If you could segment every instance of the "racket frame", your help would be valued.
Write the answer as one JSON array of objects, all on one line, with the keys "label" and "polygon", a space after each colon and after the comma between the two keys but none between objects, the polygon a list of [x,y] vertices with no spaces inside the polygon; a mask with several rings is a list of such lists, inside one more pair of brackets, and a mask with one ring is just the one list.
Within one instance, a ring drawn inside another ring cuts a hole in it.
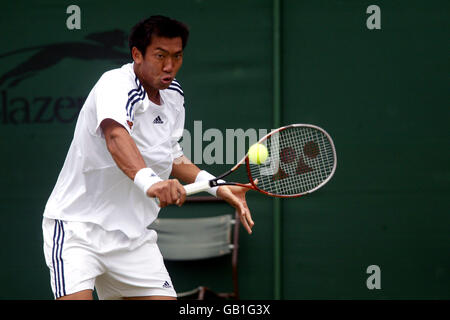
[{"label": "racket frame", "polygon": [[294,198],[309,194],[319,189],[327,183],[333,176],[336,170],[337,164],[337,157],[335,147],[333,140],[329,134],[323,129],[315,125],[309,124],[292,124],[290,125],[284,126],[272,131],[259,140],[258,143],[262,142],[272,135],[293,127],[300,127],[304,128],[307,127],[315,129],[323,133],[327,138],[330,143],[333,154],[333,167],[328,177],[317,186],[312,189],[298,194],[290,195],[281,195],[268,192],[259,188],[254,182],[254,180],[251,174],[250,165],[248,157],[248,153],[244,158],[246,165],[247,172],[249,179],[250,184],[251,182],[252,187],[251,189],[255,190],[267,195],[275,197],[284,198]]},{"label": "racket frame", "polygon": [[[270,196],[282,198],[296,198],[313,192],[317,190],[327,183],[334,175],[337,165],[337,157],[334,143],[330,135],[323,129],[317,126],[309,124],[293,124],[284,126],[274,130],[262,137],[257,143],[261,143],[268,139],[272,135],[294,127],[307,127],[315,129],[321,132],[326,136],[330,143],[332,148],[334,161],[332,170],[326,179],[317,186],[310,190],[298,194],[290,195],[281,195],[268,192],[259,188],[255,182],[251,174],[249,158],[248,153],[234,166],[229,170],[214,179],[207,181],[200,181],[192,184],[184,185],[187,196],[200,192],[208,190],[209,188],[227,185],[246,187]],[[227,176],[239,168],[244,162],[246,165],[246,169],[250,185],[236,182],[217,182]]]}]

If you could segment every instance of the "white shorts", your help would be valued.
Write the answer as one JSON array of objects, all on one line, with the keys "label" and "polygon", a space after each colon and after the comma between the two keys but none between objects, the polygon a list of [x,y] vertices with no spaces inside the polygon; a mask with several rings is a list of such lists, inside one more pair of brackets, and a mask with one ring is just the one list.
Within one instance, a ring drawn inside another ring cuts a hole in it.
[{"label": "white shorts", "polygon": [[156,242],[157,236],[155,231],[149,230],[140,238],[130,239],[120,231],[106,231],[98,225],[92,223],[65,221],[43,218],[44,251],[46,263],[50,270],[51,285],[55,298],[75,293],[87,289],[96,290],[99,299],[119,299],[123,297],[152,296],[169,296],[176,297],[176,293],[164,264],[162,256]]}]

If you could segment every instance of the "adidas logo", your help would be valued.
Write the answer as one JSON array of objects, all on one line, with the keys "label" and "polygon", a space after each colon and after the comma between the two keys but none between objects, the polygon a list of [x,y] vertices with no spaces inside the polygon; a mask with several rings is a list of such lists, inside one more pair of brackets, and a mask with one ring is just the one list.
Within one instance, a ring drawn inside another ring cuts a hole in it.
[{"label": "adidas logo", "polygon": [[164,123],[160,117],[161,116],[157,116],[153,121],[154,124],[162,124]]},{"label": "adidas logo", "polygon": [[169,281],[165,281],[162,287],[165,288],[172,288],[172,286],[167,282]]}]

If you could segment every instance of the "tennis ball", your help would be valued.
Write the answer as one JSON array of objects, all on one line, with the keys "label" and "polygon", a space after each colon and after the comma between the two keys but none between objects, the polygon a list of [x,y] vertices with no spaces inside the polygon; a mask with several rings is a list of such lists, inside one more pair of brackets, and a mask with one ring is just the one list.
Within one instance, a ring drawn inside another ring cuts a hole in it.
[{"label": "tennis ball", "polygon": [[249,148],[248,155],[250,163],[257,164],[259,164],[258,165],[263,163],[267,160],[268,156],[268,151],[266,147],[262,144],[256,143]]}]

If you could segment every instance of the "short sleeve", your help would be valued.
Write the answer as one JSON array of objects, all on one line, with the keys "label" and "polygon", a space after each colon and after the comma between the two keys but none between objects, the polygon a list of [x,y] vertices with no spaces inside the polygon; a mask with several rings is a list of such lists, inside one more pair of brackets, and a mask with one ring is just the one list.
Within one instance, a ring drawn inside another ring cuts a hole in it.
[{"label": "short sleeve", "polygon": [[100,125],[103,120],[108,119],[112,119],[120,124],[131,134],[131,125],[129,124],[130,118],[127,111],[128,93],[130,90],[130,86],[127,82],[127,79],[120,77],[120,75],[105,73],[100,79],[96,85],[94,95],[97,121],[96,122],[96,127],[94,131],[95,135],[102,137],[103,135]]}]

